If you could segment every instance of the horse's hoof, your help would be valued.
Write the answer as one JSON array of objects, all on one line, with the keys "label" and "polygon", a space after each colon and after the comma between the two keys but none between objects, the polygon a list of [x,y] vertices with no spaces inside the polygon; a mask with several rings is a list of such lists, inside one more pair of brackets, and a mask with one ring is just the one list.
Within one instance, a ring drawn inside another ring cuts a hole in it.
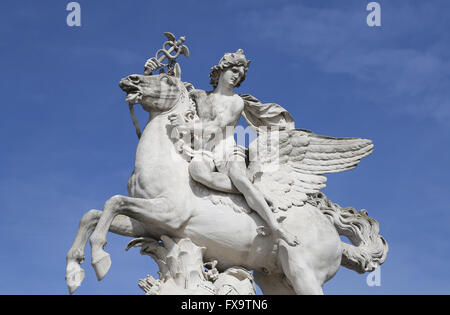
[{"label": "horse's hoof", "polygon": [[99,255],[95,255],[96,260],[92,259],[92,265],[95,271],[98,281],[101,281],[105,276],[109,270],[112,264],[111,259],[109,254],[103,251]]},{"label": "horse's hoof", "polygon": [[73,294],[78,288],[81,284],[85,277],[85,273],[78,263],[74,262],[69,262],[66,269],[66,282],[68,286],[69,292],[71,294]]}]

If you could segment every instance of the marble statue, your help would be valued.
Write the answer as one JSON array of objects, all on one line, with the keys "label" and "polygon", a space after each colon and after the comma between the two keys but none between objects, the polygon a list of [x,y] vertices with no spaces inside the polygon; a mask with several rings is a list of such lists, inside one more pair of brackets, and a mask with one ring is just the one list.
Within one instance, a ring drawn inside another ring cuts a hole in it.
[{"label": "marble statue", "polygon": [[[107,232],[135,238],[128,247],[141,247],[141,253],[153,257],[160,267],[159,280],[149,276],[138,284],[148,294],[254,294],[255,281],[265,294],[323,294],[322,285],[335,275],[341,265],[361,273],[373,271],[385,261],[388,249],[385,239],[380,235],[377,221],[369,217],[367,211],[344,208],[328,200],[320,190],[325,187],[326,179],[322,174],[339,172],[355,168],[361,159],[372,153],[373,145],[370,140],[355,138],[336,138],[321,136],[310,131],[295,128],[294,120],[287,110],[275,103],[263,103],[251,95],[239,95],[234,91],[244,80],[250,64],[241,49],[224,55],[210,73],[212,91],[196,90],[191,83],[181,81],[181,68],[175,59],[181,55],[190,56],[182,36],[178,41],[172,33],[165,33],[167,40],[155,56],[146,62],[144,75],[134,74],[122,79],[118,85],[125,92],[139,140],[135,158],[135,167],[128,183],[128,196],[116,195],[107,200],[102,210],[91,210],[83,216],[74,242],[67,255],[66,278],[70,293],[74,292],[84,279],[83,263],[85,247],[89,239],[92,251],[92,264],[99,280],[103,279],[111,266],[111,257],[105,250]],[[258,136],[247,148],[237,145],[234,139],[235,128],[241,115]],[[142,133],[132,109],[138,104],[151,115]],[[341,242],[340,235],[348,237],[352,244]]]}]

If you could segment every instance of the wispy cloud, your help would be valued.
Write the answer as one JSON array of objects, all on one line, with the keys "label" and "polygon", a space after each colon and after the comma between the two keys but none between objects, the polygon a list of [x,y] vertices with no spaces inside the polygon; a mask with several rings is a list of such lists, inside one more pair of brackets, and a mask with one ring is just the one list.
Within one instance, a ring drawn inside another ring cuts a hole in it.
[{"label": "wispy cloud", "polygon": [[83,58],[93,58],[93,56],[100,56],[103,58],[107,58],[118,64],[125,65],[129,65],[138,62],[142,63],[142,56],[135,52],[130,49],[120,49],[116,47],[94,46],[75,46],[71,49],[71,53],[75,56]]},{"label": "wispy cloud", "polygon": [[432,118],[449,125],[450,113],[450,52],[450,41],[442,35],[445,25],[447,29],[450,23],[446,22],[443,8],[424,3],[413,7],[406,3],[382,5],[382,28],[370,28],[365,24],[366,10],[360,3],[342,8],[315,8],[300,4],[289,4],[278,8],[250,10],[242,21],[243,29],[256,36],[256,40],[268,41],[278,48],[280,53],[309,60],[325,73],[346,74],[362,83],[366,90],[353,92],[362,95],[378,95],[377,99],[372,99],[374,103],[381,103],[394,111]]}]

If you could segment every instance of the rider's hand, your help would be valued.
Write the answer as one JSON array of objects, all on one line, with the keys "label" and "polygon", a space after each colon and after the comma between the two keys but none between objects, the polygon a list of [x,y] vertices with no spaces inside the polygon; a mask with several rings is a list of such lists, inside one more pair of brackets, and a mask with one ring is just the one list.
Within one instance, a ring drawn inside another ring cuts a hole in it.
[{"label": "rider's hand", "polygon": [[168,116],[169,121],[172,126],[176,126],[177,127],[185,124],[185,120],[184,119],[181,115],[182,114],[172,114]]},{"label": "rider's hand", "polygon": [[217,133],[218,135],[221,131],[221,129],[216,126],[207,126],[203,131],[203,135],[204,139],[206,139],[211,140],[213,137],[214,139]]},{"label": "rider's hand", "polygon": [[151,57],[153,58],[148,59],[145,64],[144,67],[145,68],[144,73],[145,75],[149,75],[155,70],[161,67],[162,65],[155,57]]}]

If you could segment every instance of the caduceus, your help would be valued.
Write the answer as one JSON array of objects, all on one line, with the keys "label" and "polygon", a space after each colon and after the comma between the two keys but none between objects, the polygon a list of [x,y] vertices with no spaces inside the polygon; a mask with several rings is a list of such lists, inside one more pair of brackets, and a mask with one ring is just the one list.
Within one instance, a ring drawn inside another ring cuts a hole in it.
[{"label": "caduceus", "polygon": [[[145,68],[144,73],[146,75],[151,75],[153,71],[166,66],[170,69],[175,65],[177,58],[182,54],[189,58],[189,51],[188,46],[182,45],[186,40],[185,36],[181,36],[177,41],[176,38],[172,33],[168,32],[164,32],[164,34],[168,40],[163,44],[162,48],[157,51],[154,57],[147,60],[144,67]],[[139,139],[141,136],[141,130],[139,124],[135,115],[133,104],[129,102],[129,107],[133,123],[136,129],[136,133]],[[162,63],[167,58],[167,64]]]},{"label": "caduceus", "polygon": [[[182,54],[189,58],[189,51],[187,46],[181,44],[187,39],[182,35],[177,41],[173,34],[169,32],[165,32],[164,35],[167,37],[168,41],[164,42],[162,49],[159,49],[154,57],[146,61],[144,75],[150,75],[154,71],[165,66],[169,66],[174,64],[181,53]],[[161,63],[167,58],[168,62],[167,64]]]}]

